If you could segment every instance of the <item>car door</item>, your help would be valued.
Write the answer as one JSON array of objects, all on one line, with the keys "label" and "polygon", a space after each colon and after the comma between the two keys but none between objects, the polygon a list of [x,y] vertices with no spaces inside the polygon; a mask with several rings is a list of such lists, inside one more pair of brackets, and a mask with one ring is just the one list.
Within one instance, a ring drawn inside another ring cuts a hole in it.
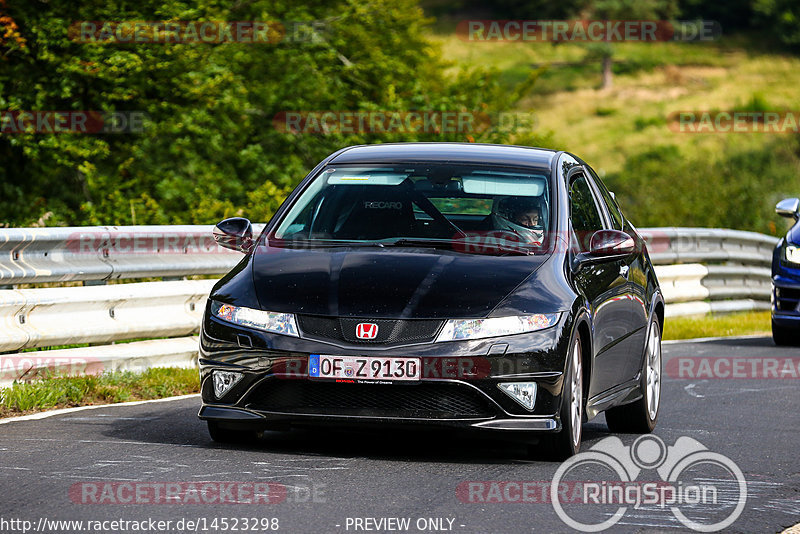
[{"label": "car door", "polygon": [[[625,342],[630,330],[630,312],[627,280],[625,276],[629,267],[624,259],[616,258],[592,262],[586,262],[574,273],[574,280],[578,289],[587,299],[593,318],[593,376],[589,397],[593,396],[627,380],[627,348]],[[590,246],[591,236],[597,231],[608,227],[605,213],[601,208],[600,199],[593,185],[585,172],[580,172],[571,176],[569,190],[570,202],[571,235],[574,245],[582,252],[587,252]]]},{"label": "car door", "polygon": [[[628,350],[628,355],[625,376],[630,379],[634,378],[641,369],[642,363],[641,358],[643,354],[646,337],[648,321],[647,299],[646,294],[647,278],[645,266],[646,258],[643,246],[637,246],[636,250],[623,260],[627,274],[627,293],[629,309],[629,319],[630,338],[626,343]],[[608,221],[614,229],[622,231],[635,236],[635,231],[625,219],[615,199],[591,168],[585,166],[592,180],[600,195],[601,207],[606,209],[608,216]]]}]

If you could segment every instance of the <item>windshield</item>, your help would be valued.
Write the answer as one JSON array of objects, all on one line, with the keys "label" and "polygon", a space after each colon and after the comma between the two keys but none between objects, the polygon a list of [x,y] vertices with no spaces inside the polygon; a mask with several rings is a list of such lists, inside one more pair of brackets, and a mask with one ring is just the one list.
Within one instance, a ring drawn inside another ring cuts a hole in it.
[{"label": "windshield", "polygon": [[387,246],[399,245],[440,246],[471,252],[534,252],[543,246],[551,218],[548,171],[472,165],[425,164],[413,165],[399,164],[372,166],[329,166],[322,170],[289,210],[272,235],[271,240],[305,244]]}]

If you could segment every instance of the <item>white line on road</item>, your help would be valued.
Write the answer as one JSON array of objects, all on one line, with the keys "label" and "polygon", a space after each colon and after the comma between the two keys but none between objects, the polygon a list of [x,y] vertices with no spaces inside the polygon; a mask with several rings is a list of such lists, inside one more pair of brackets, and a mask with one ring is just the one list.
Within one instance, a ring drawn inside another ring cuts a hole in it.
[{"label": "white line on road", "polygon": [[703,395],[695,392],[694,389],[697,385],[694,383],[690,383],[684,387],[684,390],[690,395],[697,398],[702,398],[705,396]]},{"label": "white line on road", "polygon": [[764,334],[757,334],[755,335],[731,336],[712,337],[674,340],[662,340],[662,345],[666,345],[686,343],[696,343],[726,340],[740,340],[762,338],[768,339],[771,336]]},{"label": "white line on road", "polygon": [[186,395],[170,397],[158,399],[107,404],[93,405],[59,409],[21,416],[8,418],[0,419],[0,424],[5,424],[17,421],[22,421],[37,420],[59,415],[81,411],[102,408],[106,408],[122,406],[130,406],[153,403],[166,402],[191,398],[199,398],[199,394]]}]

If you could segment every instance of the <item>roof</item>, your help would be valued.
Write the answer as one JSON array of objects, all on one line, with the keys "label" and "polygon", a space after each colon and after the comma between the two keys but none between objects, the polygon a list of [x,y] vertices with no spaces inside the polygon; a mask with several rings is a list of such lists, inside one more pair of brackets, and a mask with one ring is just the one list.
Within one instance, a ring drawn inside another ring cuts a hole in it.
[{"label": "roof", "polygon": [[550,168],[553,158],[559,153],[555,150],[507,145],[467,143],[392,143],[355,146],[344,149],[332,158],[329,163],[342,164],[369,163],[416,163],[421,162],[476,163],[515,166],[527,166],[541,168]]}]

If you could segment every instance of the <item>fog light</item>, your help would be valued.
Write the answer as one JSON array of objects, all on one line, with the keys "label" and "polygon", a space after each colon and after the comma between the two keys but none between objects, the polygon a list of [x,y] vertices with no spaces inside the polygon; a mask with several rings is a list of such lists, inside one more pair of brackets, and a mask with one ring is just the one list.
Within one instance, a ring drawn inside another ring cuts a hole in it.
[{"label": "fog light", "polygon": [[230,389],[242,379],[242,375],[241,373],[226,371],[213,371],[213,380],[214,392],[217,399],[221,399]]},{"label": "fog light", "polygon": [[537,388],[537,384],[534,382],[518,382],[514,383],[501,383],[497,385],[501,390],[527,410],[531,412],[534,408]]}]

